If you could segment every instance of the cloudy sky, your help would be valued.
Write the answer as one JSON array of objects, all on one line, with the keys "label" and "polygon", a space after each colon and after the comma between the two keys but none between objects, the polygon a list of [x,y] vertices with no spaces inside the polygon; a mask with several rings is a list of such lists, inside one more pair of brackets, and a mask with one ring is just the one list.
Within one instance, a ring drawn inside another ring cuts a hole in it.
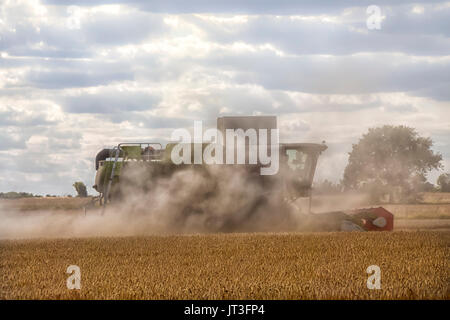
[{"label": "cloudy sky", "polygon": [[[262,114],[277,115],[282,140],[293,142],[327,142],[329,147],[320,162],[316,178],[338,181],[342,176],[351,147],[368,128],[385,124],[406,125],[416,128],[421,135],[431,137],[435,143],[433,149],[442,153],[446,170],[450,171],[450,1],[331,1],[295,0],[234,0],[215,2],[206,0],[144,1],[83,0],[75,1],[53,0],[0,0],[0,192],[16,190],[44,194],[75,194],[71,183],[80,180],[92,186],[95,172],[93,158],[100,149],[125,141],[167,141],[175,128],[192,126],[195,119],[214,125],[216,116]],[[381,14],[380,29],[368,28],[367,21],[374,12],[367,13],[368,5],[378,5]],[[435,184],[439,172],[433,172],[428,179]]]}]

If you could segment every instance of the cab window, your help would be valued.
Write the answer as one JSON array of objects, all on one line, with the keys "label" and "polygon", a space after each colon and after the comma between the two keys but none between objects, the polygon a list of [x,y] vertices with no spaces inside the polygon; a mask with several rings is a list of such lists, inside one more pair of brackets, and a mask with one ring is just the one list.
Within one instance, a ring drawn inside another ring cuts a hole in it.
[{"label": "cab window", "polygon": [[311,169],[311,155],[296,149],[286,149],[287,164],[290,171],[295,172],[296,177],[302,180],[308,180]]}]

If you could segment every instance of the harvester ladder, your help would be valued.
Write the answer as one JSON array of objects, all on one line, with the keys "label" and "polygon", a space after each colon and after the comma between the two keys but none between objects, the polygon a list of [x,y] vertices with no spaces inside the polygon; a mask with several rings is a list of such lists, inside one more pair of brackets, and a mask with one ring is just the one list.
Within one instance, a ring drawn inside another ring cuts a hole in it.
[{"label": "harvester ladder", "polygon": [[120,147],[117,147],[115,151],[116,151],[114,160],[111,172],[106,189],[104,195],[104,197],[102,215],[104,214],[109,197],[109,195],[112,183],[115,173],[116,168],[120,153]]}]

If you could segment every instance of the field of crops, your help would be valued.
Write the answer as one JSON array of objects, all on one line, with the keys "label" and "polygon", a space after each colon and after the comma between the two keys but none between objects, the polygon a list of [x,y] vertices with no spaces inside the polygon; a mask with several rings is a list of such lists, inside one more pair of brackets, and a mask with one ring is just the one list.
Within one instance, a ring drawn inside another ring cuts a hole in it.
[{"label": "field of crops", "polygon": [[47,210],[57,211],[60,210],[68,211],[81,209],[92,201],[91,197],[84,198],[72,197],[44,197],[40,198],[32,198],[10,199],[0,199],[0,208],[10,209],[22,211]]},{"label": "field of crops", "polygon": [[[40,299],[262,299],[438,299],[449,299],[450,259],[450,231],[402,231],[389,233],[345,233],[231,234],[100,238],[32,240],[0,240],[0,299]],[[69,265],[78,265],[81,270],[81,290],[68,290],[66,286],[66,270]],[[365,270],[371,265],[378,265],[381,269],[381,290],[369,290],[366,285],[368,275]]]}]

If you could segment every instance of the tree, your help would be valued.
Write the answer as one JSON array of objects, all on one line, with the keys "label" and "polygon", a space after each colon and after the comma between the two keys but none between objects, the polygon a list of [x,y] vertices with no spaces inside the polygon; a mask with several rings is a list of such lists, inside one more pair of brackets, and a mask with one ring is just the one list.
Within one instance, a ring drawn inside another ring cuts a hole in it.
[{"label": "tree", "polygon": [[79,198],[80,197],[87,197],[87,190],[85,184],[82,182],[75,182],[73,185],[77,192]]},{"label": "tree", "polygon": [[438,178],[437,183],[441,192],[450,192],[450,173],[442,173]]},{"label": "tree", "polygon": [[431,150],[433,143],[430,138],[420,137],[414,129],[409,127],[386,125],[382,127],[368,129],[368,133],[364,134],[357,144],[353,145],[352,150],[349,154],[349,161],[344,173],[343,183],[346,189],[367,190],[372,196],[373,200],[378,201],[387,194],[391,202],[396,200],[409,201],[417,199],[417,193],[426,185],[426,175],[430,170],[442,168],[442,155]]}]

